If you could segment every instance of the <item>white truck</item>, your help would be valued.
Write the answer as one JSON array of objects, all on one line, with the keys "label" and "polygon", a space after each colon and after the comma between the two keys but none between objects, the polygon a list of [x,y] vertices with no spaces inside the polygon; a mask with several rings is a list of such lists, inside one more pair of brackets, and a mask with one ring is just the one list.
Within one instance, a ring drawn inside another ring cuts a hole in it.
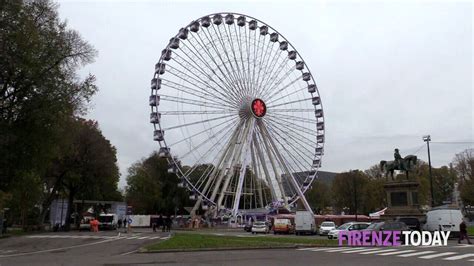
[{"label": "white truck", "polygon": [[426,223],[423,228],[424,230],[429,231],[451,231],[451,237],[459,234],[460,228],[459,226],[463,219],[463,213],[458,209],[442,208],[444,209],[434,209],[427,212],[426,217]]},{"label": "white truck", "polygon": [[297,211],[295,217],[295,233],[296,235],[305,234],[315,234],[317,229],[316,230],[316,225],[314,215],[312,212],[308,211]]}]

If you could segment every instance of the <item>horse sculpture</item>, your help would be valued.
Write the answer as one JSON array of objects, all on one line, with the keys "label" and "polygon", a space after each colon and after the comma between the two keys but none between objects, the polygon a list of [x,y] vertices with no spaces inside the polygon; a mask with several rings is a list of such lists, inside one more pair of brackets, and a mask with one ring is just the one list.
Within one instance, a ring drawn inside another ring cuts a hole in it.
[{"label": "horse sculpture", "polygon": [[383,172],[385,172],[386,177],[388,177],[389,172],[393,181],[394,180],[394,176],[393,175],[395,170],[404,171],[405,171],[407,181],[409,178],[409,173],[417,163],[417,156],[413,155],[409,155],[400,160],[400,164],[399,164],[395,161],[388,161],[382,160],[380,163],[380,167]]}]

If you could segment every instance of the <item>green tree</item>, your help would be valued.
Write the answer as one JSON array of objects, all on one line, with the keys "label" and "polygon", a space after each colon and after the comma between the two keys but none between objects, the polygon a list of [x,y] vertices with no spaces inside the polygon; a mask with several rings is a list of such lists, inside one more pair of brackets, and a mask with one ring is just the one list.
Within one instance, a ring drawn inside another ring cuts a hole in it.
[{"label": "green tree", "polygon": [[[42,197],[43,187],[47,182],[44,178],[53,161],[61,151],[59,147],[68,142],[68,132],[65,126],[74,114],[81,114],[85,112],[87,105],[97,88],[94,84],[95,78],[91,75],[81,80],[76,73],[78,68],[92,61],[97,52],[75,31],[67,28],[66,22],[60,22],[56,5],[49,1],[27,1],[13,0],[0,2],[0,155],[0,190],[15,195],[23,190],[22,186],[30,186],[40,179],[38,189],[33,189],[28,192],[28,199],[46,200]],[[59,186],[55,186],[51,194],[57,193]],[[23,216],[18,213],[11,216],[15,217]],[[34,183],[29,183],[34,176]],[[29,212],[25,208],[22,212]],[[8,204],[13,204],[15,199]],[[31,207],[30,203],[26,208]]]},{"label": "green tree", "polygon": [[307,200],[310,205],[314,209],[316,213],[320,213],[324,211],[327,207],[331,207],[332,206],[331,195],[331,191],[330,186],[318,179],[316,179],[312,184],[310,189],[307,191],[305,195]]}]

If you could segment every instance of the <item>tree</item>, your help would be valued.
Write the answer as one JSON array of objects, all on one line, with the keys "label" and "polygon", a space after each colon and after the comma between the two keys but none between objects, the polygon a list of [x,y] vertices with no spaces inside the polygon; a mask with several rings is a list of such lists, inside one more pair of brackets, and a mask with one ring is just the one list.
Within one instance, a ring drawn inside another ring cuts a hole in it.
[{"label": "tree", "polygon": [[[176,209],[182,210],[184,206],[189,206],[188,192],[184,189],[177,186],[179,181],[175,174],[168,173],[168,161],[164,158],[160,158],[157,153],[152,153],[149,157],[138,162],[128,169],[126,196],[127,203],[133,206],[134,212],[144,214],[160,213],[169,214],[174,213]],[[207,166],[201,165],[199,169],[203,171]],[[183,169],[189,168],[184,165]]]},{"label": "tree", "polygon": [[316,213],[320,213],[324,211],[327,207],[331,207],[332,206],[331,197],[331,191],[329,186],[325,183],[318,179],[317,179],[311,184],[311,189],[307,191],[306,196],[306,198],[308,202],[313,209],[315,209]]},{"label": "tree", "polygon": [[[98,90],[94,83],[95,77],[90,75],[81,81],[76,74],[78,68],[92,61],[97,52],[75,31],[67,28],[66,23],[59,20],[56,4],[49,1],[14,1],[1,1],[0,24],[0,155],[0,190],[15,195],[22,192],[32,179],[40,180],[38,188],[28,191],[28,198],[42,200],[43,185],[46,173],[61,151],[59,147],[68,141],[68,132],[64,127],[75,114],[83,114],[92,96]],[[56,193],[60,187],[56,186],[51,193]],[[8,203],[11,208],[15,199]],[[30,203],[26,208],[32,208]]]},{"label": "tree", "polygon": [[460,181],[473,180],[474,178],[474,149],[467,149],[462,152],[455,155],[455,157],[453,161],[454,165],[454,169],[455,169],[459,177]]}]

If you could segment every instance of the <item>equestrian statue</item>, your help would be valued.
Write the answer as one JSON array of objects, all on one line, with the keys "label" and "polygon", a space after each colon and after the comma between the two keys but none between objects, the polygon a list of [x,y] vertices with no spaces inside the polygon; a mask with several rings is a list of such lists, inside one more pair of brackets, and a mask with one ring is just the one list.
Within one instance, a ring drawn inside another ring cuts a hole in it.
[{"label": "equestrian statue", "polygon": [[394,179],[393,175],[395,170],[404,171],[406,174],[406,178],[408,181],[409,177],[409,172],[413,170],[413,168],[417,163],[417,156],[413,155],[409,155],[402,158],[399,152],[399,148],[396,148],[394,152],[394,161],[388,161],[382,160],[380,163],[380,167],[383,172],[385,172],[387,178],[389,173],[390,174],[393,181]]}]

